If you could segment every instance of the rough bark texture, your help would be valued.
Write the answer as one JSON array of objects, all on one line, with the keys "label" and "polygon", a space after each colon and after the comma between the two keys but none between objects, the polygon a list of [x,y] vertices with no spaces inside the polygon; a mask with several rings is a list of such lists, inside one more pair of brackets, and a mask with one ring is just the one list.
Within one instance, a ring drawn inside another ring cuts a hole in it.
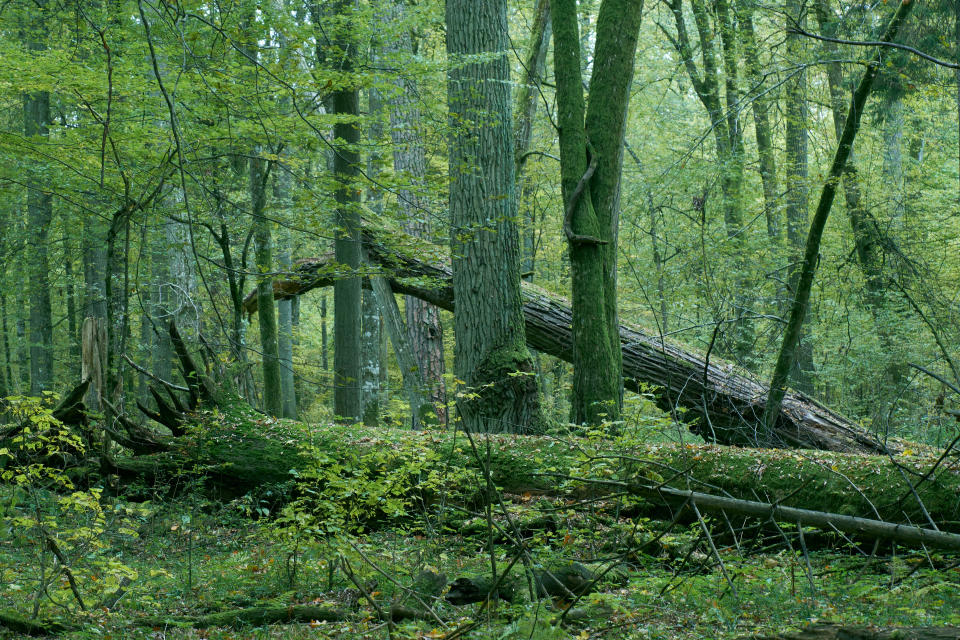
[{"label": "rough bark texture", "polygon": [[[432,234],[425,194],[426,162],[419,103],[419,90],[414,79],[401,75],[394,77],[395,91],[387,100],[389,113],[394,173],[405,178],[407,184],[397,190],[397,199],[404,230],[415,236],[430,239]],[[436,415],[441,423],[447,423],[447,404],[444,377],[446,369],[444,357],[443,334],[439,310],[434,306],[415,297],[407,297],[404,301],[406,327],[416,363],[433,402]],[[414,52],[410,30],[404,29],[384,46],[385,55],[395,56],[399,62]],[[388,14],[394,22],[402,22],[405,18],[404,1],[396,0]]]},{"label": "rough bark texture", "polygon": [[[808,216],[808,132],[806,98],[806,74],[801,68],[786,82],[785,111],[785,156],[786,212],[790,291],[795,292],[801,269]],[[812,391],[813,356],[809,327],[805,325],[802,331],[790,375],[790,382],[798,389],[807,393]],[[787,0],[785,4],[786,21],[790,24],[805,25],[798,0]],[[787,55],[790,60],[802,60],[802,51],[799,34],[787,33]]]},{"label": "rough bark texture", "polygon": [[[449,159],[450,185],[451,245],[453,256],[453,287],[459,312],[455,316],[455,371],[465,385],[457,406],[464,428],[473,431],[496,431],[529,432],[542,428],[538,386],[535,379],[533,361],[526,344],[520,294],[518,231],[516,215],[509,64],[505,53],[509,50],[506,0],[477,3],[466,0],[449,0],[446,5],[447,51],[452,66],[448,79],[448,103],[452,128]],[[491,59],[481,62],[470,59],[478,54],[497,54]]]},{"label": "rough bark texture", "polygon": [[[661,339],[636,325],[620,324],[618,329],[626,387],[637,392],[643,384],[657,387],[657,404],[666,412],[684,408],[683,420],[697,420],[696,431],[706,439],[723,443],[759,446],[794,447],[856,452],[881,452],[883,447],[872,434],[802,393],[788,392],[781,406],[775,430],[768,435],[758,428],[768,392],[767,387],[715,357],[706,362],[702,355]],[[391,232],[367,235],[365,240],[371,260],[383,265],[389,275],[394,292],[417,296],[449,311],[455,308],[451,269],[441,248]],[[522,291],[527,343],[530,347],[569,362],[573,355],[571,310],[568,299],[524,283]],[[314,288],[331,286],[336,276],[328,257],[300,261],[296,269],[298,278],[274,282],[274,295],[278,298],[302,294]],[[248,313],[256,310],[256,297],[249,294],[245,302]],[[888,442],[887,446],[896,449],[897,444]]]},{"label": "rough bark texture", "polygon": [[[337,204],[335,227],[335,254],[338,262],[354,270],[359,269],[362,264],[359,227],[359,191],[353,183],[358,174],[360,160],[357,145],[360,140],[360,128],[355,120],[359,115],[359,92],[357,88],[349,86],[332,93],[333,110],[339,117],[334,127],[335,149],[333,172],[338,184],[335,196]],[[334,414],[345,420],[354,421],[362,418],[360,354],[361,342],[361,281],[359,277],[345,277],[334,284]],[[340,71],[350,72],[357,52],[356,45],[350,34],[342,33],[337,36],[344,53],[341,59]],[[342,0],[336,4],[338,12],[344,15],[344,24],[349,23],[349,15],[355,8],[356,0]]]},{"label": "rough bark texture", "polygon": [[[361,317],[361,413],[364,423],[370,426],[378,424],[385,399],[387,364],[386,339],[380,307],[377,300],[371,291],[363,291],[362,296]],[[367,135],[370,145],[367,161],[366,173],[373,184],[367,190],[366,205],[374,217],[379,218],[383,212],[383,194],[378,184],[383,160],[378,146],[383,133],[384,105],[379,91],[375,86],[365,90],[368,101],[367,113],[369,118]],[[375,57],[378,64],[383,62]]]},{"label": "rough bark texture", "polygon": [[[30,394],[37,396],[50,389],[53,378],[53,328],[49,278],[50,269],[48,257],[49,234],[53,216],[53,200],[43,176],[43,167],[36,161],[27,161],[27,197],[28,243],[31,257],[29,271],[30,309],[29,319],[30,355]],[[50,94],[42,91],[24,94],[23,99],[23,116],[24,134],[27,139],[48,138],[50,121]],[[30,51],[35,52],[45,49],[44,38],[46,31],[44,20],[45,2],[41,2],[30,24],[26,45]]]}]

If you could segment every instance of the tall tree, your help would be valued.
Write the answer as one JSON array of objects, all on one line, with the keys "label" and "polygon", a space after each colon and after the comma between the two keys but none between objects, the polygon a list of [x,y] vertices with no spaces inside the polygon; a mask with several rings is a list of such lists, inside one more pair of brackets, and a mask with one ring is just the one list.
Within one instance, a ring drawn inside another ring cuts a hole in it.
[{"label": "tall tree", "polygon": [[467,0],[448,0],[446,7],[446,40],[449,65],[448,90],[451,132],[449,165],[452,266],[455,303],[455,373],[465,386],[457,405],[464,429],[472,430],[531,432],[541,428],[542,417],[532,358],[526,346],[520,294],[519,257],[509,67],[506,55],[509,50],[506,0],[478,3]]},{"label": "tall tree", "polygon": [[[802,265],[804,248],[804,232],[807,228],[808,188],[808,124],[806,98],[806,71],[801,67],[787,79],[785,97],[785,164],[787,241],[789,246],[789,283],[791,291],[795,291]],[[811,373],[813,369],[813,357],[808,328],[805,324],[798,346],[790,379],[798,389],[808,393],[812,391]],[[805,21],[799,0],[786,0],[785,11],[788,29],[794,26],[803,26]],[[800,64],[803,58],[800,35],[788,31],[786,49],[789,63]]]},{"label": "tall tree", "polygon": [[[27,209],[28,229],[30,308],[30,393],[36,395],[51,388],[53,380],[53,328],[49,278],[50,268],[48,256],[49,246],[49,233],[53,217],[53,199],[45,179],[42,165],[37,161],[27,163]],[[34,139],[39,144],[41,138],[49,138],[50,112],[50,95],[48,91],[39,90],[25,93],[23,97],[23,112],[24,134],[27,139]],[[34,54],[45,49],[47,30],[46,21],[47,1],[38,2],[37,10],[28,12],[29,17],[25,26],[25,43],[28,50]]]},{"label": "tall tree", "polygon": [[[387,98],[390,124],[389,128],[393,151],[393,166],[395,174],[402,177],[403,183],[397,190],[397,201],[403,227],[409,233],[417,237],[432,238],[433,233],[426,194],[426,158],[422,118],[419,104],[420,89],[415,78],[399,73],[393,79],[394,89]],[[415,360],[433,403],[438,423],[445,424],[447,419],[443,333],[439,310],[435,306],[411,296],[405,296],[404,303],[406,326]],[[405,3],[401,0],[392,0],[389,10],[382,14],[394,25],[402,25],[402,29],[384,43],[384,56],[394,58],[391,63],[400,68],[413,54],[413,42],[412,29],[406,28]]]},{"label": "tall tree", "polygon": [[361,368],[361,279],[358,274],[362,261],[360,230],[359,191],[355,184],[360,168],[358,146],[360,140],[359,113],[359,90],[350,76],[358,53],[355,34],[350,30],[357,4],[355,0],[339,0],[336,4],[337,19],[334,28],[334,42],[328,43],[338,53],[333,59],[337,61],[339,70],[348,76],[332,94],[333,112],[338,116],[334,128],[335,149],[333,172],[337,183],[334,252],[338,263],[351,271],[350,276],[339,279],[334,288],[334,412],[340,419],[357,420],[362,419]]},{"label": "tall tree", "polygon": [[[276,308],[273,302],[272,273],[274,269],[273,256],[272,221],[266,214],[267,186],[271,165],[262,155],[261,145],[255,144],[248,160],[250,204],[254,228],[255,262],[258,275],[257,289],[258,303],[258,315],[263,377],[263,409],[272,416],[281,416],[283,411]],[[252,63],[252,77],[250,81],[255,84],[259,82],[259,71],[256,67],[259,60],[259,31],[255,12],[252,8],[245,20],[242,49],[245,60]]]},{"label": "tall tree", "polygon": [[669,0],[669,6],[674,18],[676,36],[669,36],[681,59],[695,92],[707,113],[714,136],[716,157],[719,165],[723,218],[729,245],[734,253],[736,268],[735,291],[731,297],[735,315],[730,351],[740,359],[746,359],[753,349],[753,333],[751,323],[745,317],[749,312],[751,282],[748,273],[749,264],[746,258],[746,240],[748,235],[743,228],[744,150],[743,131],[739,116],[740,104],[738,39],[729,0],[718,0],[711,6],[704,0],[688,0],[697,33],[702,69],[697,68],[694,46],[688,33],[683,0]]},{"label": "tall tree", "polygon": [[618,420],[622,401],[621,360],[617,306],[617,244],[624,129],[643,4],[642,0],[604,0],[599,11],[588,108],[584,104],[579,28],[575,0],[553,0],[552,7],[561,153],[561,171],[564,206],[564,229],[570,248],[572,286],[574,358],[574,381],[571,402],[571,419],[576,423],[598,424],[604,420]]}]

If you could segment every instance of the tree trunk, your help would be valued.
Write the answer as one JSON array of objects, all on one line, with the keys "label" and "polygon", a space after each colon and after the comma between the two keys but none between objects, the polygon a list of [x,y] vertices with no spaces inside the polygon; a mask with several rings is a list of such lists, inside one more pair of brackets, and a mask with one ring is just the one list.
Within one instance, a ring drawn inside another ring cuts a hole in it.
[{"label": "tree trunk", "polygon": [[[786,82],[785,128],[786,210],[789,265],[788,269],[790,293],[795,293],[802,265],[804,246],[804,234],[808,221],[808,133],[805,72],[801,69]],[[793,366],[790,373],[790,382],[799,390],[806,393],[812,393],[813,346],[810,340],[809,326],[804,325],[797,348]],[[798,0],[786,0],[785,12],[788,24],[805,25]],[[802,60],[801,36],[787,32],[787,51],[790,60]]]},{"label": "tree trunk", "polygon": [[[745,242],[747,234],[742,229],[742,198],[744,153],[742,133],[738,118],[739,106],[739,91],[737,83],[735,45],[736,37],[727,0],[716,4],[717,29],[711,27],[710,14],[704,0],[690,0],[691,9],[698,34],[702,63],[702,72],[697,69],[692,45],[686,26],[682,0],[669,0],[677,31],[675,44],[696,93],[707,112],[714,135],[717,161],[719,166],[724,224],[734,253],[733,258],[738,276],[735,281],[733,334],[728,350],[741,360],[746,360],[753,348],[753,332],[749,321],[743,318],[748,310],[749,296],[745,293],[752,288],[747,273]],[[724,69],[727,109],[724,108],[720,93],[720,64]],[[721,48],[717,50],[718,34]]]},{"label": "tree trunk", "polygon": [[[372,291],[367,290],[362,293],[361,316],[361,398],[363,423],[369,426],[377,426],[387,396],[385,391],[387,367],[386,339],[382,314],[378,299]],[[375,217],[379,218],[383,212],[383,195],[378,184],[383,161],[379,146],[383,131],[384,106],[379,90],[371,86],[367,91],[369,124],[367,134],[370,151],[367,160],[367,175],[374,184],[367,188],[367,207]],[[382,62],[375,54],[375,61]],[[374,50],[379,45],[375,41]]]},{"label": "tree trunk", "polygon": [[[773,432],[779,419],[779,411],[786,392],[786,386],[794,360],[808,306],[813,279],[819,260],[820,241],[836,193],[837,185],[843,175],[854,140],[859,129],[862,112],[880,65],[879,51],[867,69],[852,98],[849,113],[831,167],[829,176],[823,188],[813,221],[807,238],[803,262],[789,319],[771,381],[763,418],[764,427],[769,434]],[[909,0],[902,0],[884,33],[882,41],[892,42],[914,4]]]},{"label": "tree trunk", "polygon": [[[620,324],[618,330],[626,388],[640,392],[650,387],[657,389],[657,406],[672,414],[682,407],[684,420],[695,423],[694,431],[706,439],[728,444],[751,446],[795,447],[839,451],[872,453],[883,452],[886,448],[873,435],[803,394],[788,392],[781,407],[775,433],[769,434],[758,428],[769,389],[717,358],[704,359],[701,355],[665,341],[636,325]],[[451,312],[455,310],[452,269],[444,260],[446,251],[397,232],[373,232],[368,229],[365,240],[370,260],[384,266],[390,274],[390,284],[395,293],[414,295]],[[523,284],[522,292],[527,341],[529,347],[568,362],[573,360],[572,315],[568,300],[533,285]],[[331,286],[335,280],[330,271],[332,259],[328,257],[299,261],[295,279],[274,282],[274,297],[301,295],[315,288]],[[249,313],[256,311],[256,296],[250,293],[244,301]],[[902,443],[888,441],[885,445],[894,451],[903,447]]]},{"label": "tree trunk", "polygon": [[[293,299],[278,300],[278,347],[282,404],[282,417],[293,419],[297,418],[296,384],[293,363],[293,345],[294,341],[293,318]],[[278,254],[278,265],[285,271],[289,271],[292,267],[290,258],[289,231],[285,229],[281,233],[281,239]],[[277,174],[276,178],[277,182],[281,183],[281,174]],[[280,196],[287,197],[282,190]]]},{"label": "tree trunk", "polygon": [[[571,418],[574,423],[597,425],[605,420],[618,421],[622,401],[621,386],[622,363],[615,330],[618,325],[616,303],[616,250],[619,208],[619,187],[623,148],[623,132],[641,11],[636,2],[614,3],[608,0],[601,5],[594,62],[594,76],[591,81],[591,108],[587,119],[582,86],[579,30],[575,3],[570,0],[554,0],[552,4],[561,153],[561,169],[564,209],[563,223],[569,246],[572,285],[574,382],[571,399]],[[603,108],[593,106],[595,101],[602,104]]]},{"label": "tree trunk", "polygon": [[[950,465],[940,465],[937,450],[901,458],[830,453],[785,454],[781,451],[670,444],[632,446],[625,450],[619,444],[596,452],[613,473],[595,479],[589,470],[593,461],[577,447],[548,438],[488,435],[480,442],[481,461],[450,432],[371,429],[356,425],[310,425],[283,423],[266,426],[256,413],[236,408],[206,418],[200,430],[187,428],[181,436],[164,440],[165,453],[114,460],[116,473],[143,475],[159,480],[168,472],[181,473],[184,468],[208,470],[203,487],[217,498],[226,499],[290,479],[290,469],[309,470],[318,459],[296,444],[305,443],[322,458],[355,460],[355,466],[377,476],[393,466],[384,464],[383,452],[393,452],[401,460],[410,455],[427,466],[411,468],[409,481],[402,479],[404,465],[397,465],[391,482],[411,487],[408,494],[397,497],[427,499],[416,480],[434,464],[467,471],[487,467],[495,484],[510,493],[536,492],[558,495],[558,478],[579,477],[571,495],[582,495],[585,487],[593,497],[626,491],[646,498],[648,513],[654,516],[664,503],[675,508],[693,500],[701,509],[809,525],[872,537],[900,540],[915,547],[922,543],[956,549],[960,544],[957,494],[960,476]],[[443,487],[443,491],[467,502],[484,499],[484,491],[467,472]],[[680,489],[672,486],[710,487],[710,493]],[[379,516],[373,505],[362,516],[372,521]],[[661,482],[656,476],[670,477],[671,481]],[[924,529],[904,525],[924,523]]]},{"label": "tree trunk", "polygon": [[[337,262],[355,272],[336,282],[334,289],[334,413],[340,420],[353,421],[362,419],[361,360],[362,303],[361,280],[355,273],[362,265],[360,239],[359,189],[354,183],[358,175],[360,158],[356,146],[360,140],[360,128],[353,120],[359,116],[359,90],[349,85],[332,93],[333,112],[341,116],[334,125],[335,150],[333,172],[338,185],[336,191],[335,251]],[[357,47],[352,33],[339,33],[334,36],[344,53],[340,61],[340,71],[349,75],[357,53]],[[356,0],[338,0],[337,10],[346,25],[350,23],[352,13],[356,8]]]},{"label": "tree trunk", "polygon": [[[426,185],[426,162],[419,105],[420,93],[414,79],[400,75],[393,80],[396,90],[388,100],[394,173],[405,178],[406,183],[397,190],[397,199],[405,231],[415,236],[432,240],[427,208]],[[416,364],[429,391],[439,423],[447,424],[447,403],[444,376],[446,369],[444,354],[443,333],[439,310],[430,304],[414,297],[407,297],[404,301],[406,325]],[[395,65],[413,55],[412,38],[408,30],[404,30],[384,45],[384,54],[397,58]],[[403,1],[395,0],[388,15],[396,23],[405,19],[405,10]]]},{"label": "tree trunk", "polygon": [[264,214],[266,202],[266,185],[268,177],[267,162],[256,154],[249,159],[249,183],[254,227],[255,261],[258,274],[258,313],[263,379],[263,408],[269,415],[282,416],[282,397],[276,312],[272,297],[272,276],[273,267],[271,222]]},{"label": "tree trunk", "polygon": [[766,90],[762,64],[760,60],[753,21],[754,4],[750,2],[740,2],[737,7],[740,24],[743,50],[748,76],[751,83],[750,92],[758,153],[768,239],[776,246],[780,245],[781,227],[781,218],[779,202],[779,187],[777,177],[775,151],[773,147],[769,111],[770,99],[764,94]]},{"label": "tree trunk", "polygon": [[[30,394],[37,396],[50,389],[53,381],[53,328],[50,292],[48,251],[49,247],[49,233],[53,218],[53,202],[51,193],[47,190],[49,186],[43,176],[43,167],[35,160],[27,160],[27,197],[28,243],[30,252],[28,286],[30,293],[29,315],[30,363]],[[23,95],[23,115],[24,135],[29,140],[36,138],[39,144],[47,144],[46,140],[49,136],[50,114],[50,96],[48,92],[42,91]],[[31,34],[26,45],[31,52],[38,52],[46,48],[43,41],[46,31],[44,16],[46,2],[42,2],[29,26]]]},{"label": "tree trunk", "polygon": [[[449,161],[450,187],[451,244],[453,255],[453,289],[459,311],[455,316],[455,373],[465,386],[457,406],[464,430],[532,432],[544,428],[532,358],[526,344],[520,295],[518,234],[517,230],[509,65],[505,54],[509,50],[506,0],[479,3],[464,0],[448,0],[446,6],[447,54],[453,66],[448,75],[448,104],[452,129]],[[495,55],[484,62],[464,61],[464,56]]]},{"label": "tree trunk", "polygon": [[[84,317],[95,317],[106,323],[107,316],[105,287],[107,260],[106,248],[107,232],[100,216],[87,212],[83,218],[82,256],[84,277],[84,288],[82,300],[82,313]],[[88,408],[95,412],[101,409],[98,398],[93,390],[90,390],[85,401]],[[159,373],[156,360],[153,369]]]},{"label": "tree trunk", "polygon": [[[524,171],[532,139],[534,121],[541,96],[540,87],[545,71],[547,54],[551,38],[552,24],[550,0],[537,0],[534,10],[533,24],[530,33],[530,39],[523,63],[522,79],[518,85],[518,92],[515,102],[518,106],[514,126],[514,151],[518,192],[518,205],[523,223],[521,227],[522,242],[521,273],[524,280],[532,283],[535,271],[536,255],[537,210],[532,198],[533,181]],[[536,366],[539,372],[539,360]]]}]

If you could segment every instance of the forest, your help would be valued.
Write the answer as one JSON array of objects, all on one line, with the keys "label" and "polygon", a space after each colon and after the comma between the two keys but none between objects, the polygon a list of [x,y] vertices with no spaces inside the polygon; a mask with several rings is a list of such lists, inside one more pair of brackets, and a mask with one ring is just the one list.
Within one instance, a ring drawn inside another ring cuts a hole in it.
[{"label": "forest", "polygon": [[938,0],[5,0],[0,9],[0,637],[126,638],[649,639],[859,640],[960,638],[960,3]]}]

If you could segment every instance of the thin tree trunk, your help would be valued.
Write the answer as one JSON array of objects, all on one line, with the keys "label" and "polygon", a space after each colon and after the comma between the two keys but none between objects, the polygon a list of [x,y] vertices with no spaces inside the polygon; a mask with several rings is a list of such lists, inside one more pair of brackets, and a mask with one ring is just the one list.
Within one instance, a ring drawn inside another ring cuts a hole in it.
[{"label": "thin tree trunk", "polygon": [[754,117],[755,134],[758,151],[759,165],[764,201],[764,207],[768,237],[775,246],[780,244],[781,226],[779,200],[779,188],[777,176],[775,151],[773,147],[769,111],[770,99],[764,94],[767,89],[758,50],[753,20],[753,1],[740,2],[738,7],[745,62],[750,83],[751,104]]},{"label": "thin tree trunk", "polygon": [[[278,300],[277,306],[278,312],[278,348],[280,371],[280,381],[282,400],[282,416],[286,418],[297,419],[297,399],[295,373],[293,366],[294,341],[293,314],[294,299]],[[280,232],[280,241],[278,249],[278,265],[284,271],[289,271],[292,267],[290,252],[290,239],[289,230],[285,229]],[[282,172],[275,177],[279,189],[278,198],[282,207],[289,204],[289,185],[281,185],[287,179],[282,176],[289,175]]]},{"label": "thin tree trunk", "polygon": [[259,275],[257,287],[259,303],[258,313],[263,379],[263,408],[269,415],[282,416],[282,397],[276,312],[272,296],[272,278],[269,274],[273,271],[272,239],[271,222],[265,215],[268,172],[265,160],[255,154],[249,161],[251,206],[255,231],[254,235],[256,268]]},{"label": "thin tree trunk", "polygon": [[[377,299],[371,290],[362,291],[361,322],[361,410],[364,424],[374,427],[378,424],[385,400],[384,383],[386,376],[386,340],[381,312]],[[382,157],[379,148],[380,140],[383,135],[383,126],[384,106],[379,90],[375,87],[371,87],[367,90],[369,125],[367,134],[370,150],[367,160],[367,174],[371,181],[378,182],[381,173]],[[367,189],[367,207],[376,218],[383,214],[383,195],[378,186],[372,186]],[[416,409],[411,405],[411,413]]]},{"label": "thin tree trunk", "polygon": [[514,151],[518,189],[518,206],[522,213],[522,256],[521,273],[524,280],[532,283],[535,270],[536,244],[536,208],[531,200],[533,183],[529,176],[523,172],[528,159],[537,107],[541,98],[540,87],[545,72],[547,51],[550,43],[552,28],[550,0],[536,0],[533,23],[522,69],[522,79],[518,85],[518,93],[515,102],[518,106],[514,126]]},{"label": "thin tree trunk", "polygon": [[12,363],[12,357],[9,338],[8,318],[7,311],[6,296],[0,292],[0,319],[2,319],[2,326],[0,330],[2,330],[3,338],[4,370],[6,383],[5,388],[5,393],[12,393],[16,388],[16,382],[13,376]]},{"label": "thin tree trunk", "polygon": [[[860,124],[862,113],[880,65],[880,55],[878,51],[868,67],[852,98],[849,112],[827,180],[824,185],[806,243],[803,266],[799,276],[795,297],[781,347],[771,380],[767,402],[764,410],[763,423],[768,433],[774,432],[779,418],[780,408],[786,392],[786,386],[793,363],[807,309],[814,276],[818,264],[820,242],[839,182],[842,176]],[[908,0],[901,2],[880,40],[892,43],[900,27],[915,3]]]},{"label": "thin tree trunk", "polygon": [[[459,311],[455,316],[455,374],[466,386],[457,405],[463,428],[473,431],[503,430],[529,432],[544,428],[532,358],[526,345],[520,295],[518,231],[515,221],[516,208],[509,65],[505,54],[509,50],[506,0],[477,3],[466,0],[448,0],[446,5],[447,53],[453,65],[448,77],[448,104],[452,129],[449,161],[451,233],[454,293]],[[464,61],[464,56],[493,55],[484,62]]]},{"label": "thin tree trunk", "polygon": [[[885,386],[891,390],[898,385],[904,372],[896,364],[893,354],[898,353],[898,342],[887,314],[887,281],[884,271],[885,257],[882,252],[885,240],[879,226],[867,206],[855,164],[855,152],[852,148],[843,175],[843,185],[846,208],[854,241],[857,262],[864,278],[866,305],[874,321],[875,329],[884,353],[891,357],[891,365],[885,368]],[[835,132],[839,141],[845,123],[843,77],[841,66],[838,62],[832,62],[827,67]],[[827,0],[816,0],[815,7],[821,31],[825,36],[836,36],[835,22],[832,18]],[[828,59],[837,59],[839,55],[836,44],[824,42],[824,51]],[[876,418],[884,416],[887,412],[880,406],[875,413]]]},{"label": "thin tree trunk", "polygon": [[79,371],[79,363],[80,354],[79,331],[77,315],[76,284],[76,279],[73,249],[70,245],[68,232],[64,231],[63,240],[63,256],[65,275],[64,297],[66,305],[69,353],[69,360],[73,363],[72,368],[74,372]]}]

